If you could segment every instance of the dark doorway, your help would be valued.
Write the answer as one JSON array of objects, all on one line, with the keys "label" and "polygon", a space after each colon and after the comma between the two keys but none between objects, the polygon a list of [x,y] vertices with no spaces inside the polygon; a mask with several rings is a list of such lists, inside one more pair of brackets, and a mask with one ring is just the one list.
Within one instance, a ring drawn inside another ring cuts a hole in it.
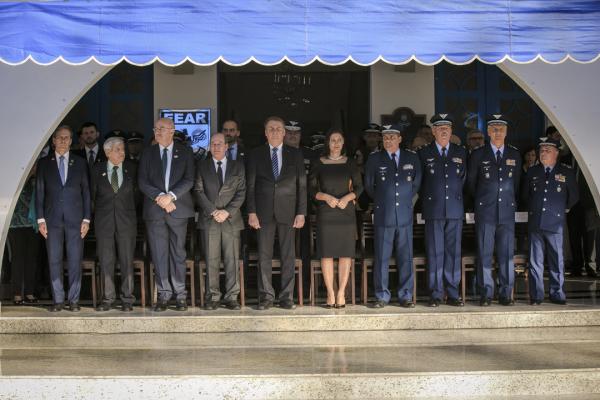
[{"label": "dark doorway", "polygon": [[240,122],[243,141],[247,147],[251,148],[263,143],[264,133],[263,120],[270,115],[277,115],[287,120],[301,121],[303,128],[303,140],[306,145],[311,135],[320,132],[325,132],[331,127],[339,127],[351,136],[359,134],[369,120],[370,89],[369,68],[347,63],[341,66],[327,66],[318,62],[301,68],[286,62],[275,66],[264,66],[254,63],[241,67],[232,67],[223,63],[219,64],[218,92],[219,130],[224,119],[234,118]]}]

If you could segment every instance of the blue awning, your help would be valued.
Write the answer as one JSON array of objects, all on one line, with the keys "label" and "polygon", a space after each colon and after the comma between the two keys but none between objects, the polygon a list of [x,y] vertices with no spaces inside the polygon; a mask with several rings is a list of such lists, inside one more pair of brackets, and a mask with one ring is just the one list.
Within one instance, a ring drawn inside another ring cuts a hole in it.
[{"label": "blue awning", "polygon": [[60,60],[73,64],[82,64],[94,59],[103,64],[116,64],[125,59],[134,64],[143,65],[158,61],[168,65],[177,65],[187,60],[200,65],[210,65],[221,60],[233,66],[255,61],[269,66],[286,60],[298,65],[305,65],[317,60],[327,64],[340,64],[350,60],[361,65],[368,65],[381,60],[398,65],[414,60],[424,64],[434,64],[444,60],[459,64],[469,63],[475,59],[488,63],[498,63],[507,59],[524,64],[540,58],[553,64],[570,58],[583,63],[595,61],[600,53],[600,1],[514,0],[443,1],[385,0],[281,0],[125,1],[61,1],[42,2],[0,2],[0,60],[9,64],[20,64],[30,59],[45,65]]}]

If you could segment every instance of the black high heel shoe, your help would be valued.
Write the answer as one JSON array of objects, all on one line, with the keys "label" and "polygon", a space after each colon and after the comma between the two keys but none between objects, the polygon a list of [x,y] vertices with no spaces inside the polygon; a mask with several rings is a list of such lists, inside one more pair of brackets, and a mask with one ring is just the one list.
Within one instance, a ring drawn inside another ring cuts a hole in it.
[{"label": "black high heel shoe", "polygon": [[345,304],[336,304],[335,307],[337,309],[341,309],[345,308]]},{"label": "black high heel shoe", "polygon": [[334,304],[329,304],[325,303],[323,307],[327,309],[331,309],[336,307],[336,305]]}]

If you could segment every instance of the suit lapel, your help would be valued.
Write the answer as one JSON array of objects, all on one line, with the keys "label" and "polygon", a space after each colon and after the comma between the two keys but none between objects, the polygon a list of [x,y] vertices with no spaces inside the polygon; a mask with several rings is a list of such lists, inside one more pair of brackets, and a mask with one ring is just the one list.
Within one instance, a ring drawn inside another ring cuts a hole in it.
[{"label": "suit lapel", "polygon": [[170,174],[169,179],[169,184],[171,187],[171,182],[173,182],[173,177],[175,168],[178,166],[179,162],[179,158],[180,156],[179,151],[174,142],[173,147],[173,152],[171,162]]},{"label": "suit lapel", "polygon": [[218,178],[214,162],[212,156],[211,157],[206,159],[206,167],[208,171],[208,178],[210,178],[210,184],[214,186],[216,192],[219,192],[218,182]]},{"label": "suit lapel", "polygon": [[290,158],[291,154],[291,150],[284,145],[282,147],[282,154],[281,167],[280,172],[277,178],[278,181],[284,174],[287,170],[287,160]]},{"label": "suit lapel", "polygon": [[59,184],[61,186],[63,186],[58,167],[57,159],[56,158],[53,154],[50,158],[51,165],[50,170],[52,171],[51,173]]},{"label": "suit lapel", "polygon": [[[68,162],[66,166],[67,174],[67,178],[64,186],[67,186],[72,179],[73,179],[73,175],[76,170],[75,165],[74,167],[75,161],[75,159],[74,159],[72,154],[70,152]],[[60,176],[59,174],[59,178],[60,180]]]}]

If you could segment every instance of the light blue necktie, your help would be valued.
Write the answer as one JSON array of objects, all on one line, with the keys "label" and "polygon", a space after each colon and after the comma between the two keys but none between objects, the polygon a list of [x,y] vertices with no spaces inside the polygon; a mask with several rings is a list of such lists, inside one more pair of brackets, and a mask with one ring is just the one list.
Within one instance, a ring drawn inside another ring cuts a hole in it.
[{"label": "light blue necktie", "polygon": [[278,156],[277,154],[278,148],[274,147],[272,150],[272,170],[274,178],[277,179],[279,174],[278,161]]},{"label": "light blue necktie", "polygon": [[62,185],[64,186],[65,184],[65,173],[64,156],[60,156],[59,159],[59,172],[61,180]]}]

